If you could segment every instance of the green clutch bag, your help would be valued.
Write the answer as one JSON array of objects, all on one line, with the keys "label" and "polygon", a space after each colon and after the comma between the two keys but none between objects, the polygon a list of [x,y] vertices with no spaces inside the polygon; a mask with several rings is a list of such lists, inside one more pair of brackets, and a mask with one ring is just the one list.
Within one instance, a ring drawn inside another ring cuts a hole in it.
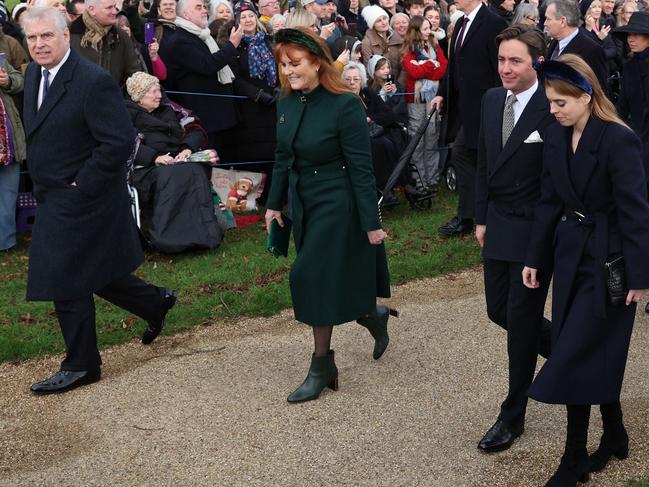
[{"label": "green clutch bag", "polygon": [[284,223],[284,227],[281,227],[275,219],[271,223],[268,238],[268,245],[267,247],[269,251],[273,256],[278,257],[283,256],[287,258],[292,226],[292,220],[282,213],[282,219]]}]

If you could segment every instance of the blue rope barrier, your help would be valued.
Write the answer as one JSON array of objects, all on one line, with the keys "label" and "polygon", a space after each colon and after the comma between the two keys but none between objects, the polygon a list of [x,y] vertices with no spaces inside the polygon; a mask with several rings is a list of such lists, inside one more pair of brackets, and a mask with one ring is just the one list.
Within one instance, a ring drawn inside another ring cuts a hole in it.
[{"label": "blue rope barrier", "polygon": [[168,94],[174,94],[189,95],[202,96],[217,97],[230,98],[245,99],[249,99],[246,96],[234,95],[212,94],[208,93],[186,92],[166,90],[165,92]]}]

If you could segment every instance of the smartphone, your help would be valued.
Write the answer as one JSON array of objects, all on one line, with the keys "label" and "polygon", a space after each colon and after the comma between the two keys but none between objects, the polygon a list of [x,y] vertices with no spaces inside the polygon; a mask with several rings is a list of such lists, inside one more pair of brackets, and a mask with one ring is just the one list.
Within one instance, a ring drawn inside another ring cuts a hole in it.
[{"label": "smartphone", "polygon": [[390,74],[388,74],[386,78],[386,83],[393,83],[393,76]]},{"label": "smartphone", "polygon": [[0,68],[2,68],[4,67],[5,59],[6,61],[6,56],[4,52],[0,52]]},{"label": "smartphone", "polygon": [[148,45],[147,46],[151,44],[155,41],[154,35],[155,31],[155,27],[153,22],[146,22],[144,27],[144,35],[145,45]]},{"label": "smartphone", "polygon": [[330,17],[330,21],[331,23],[336,22],[337,18],[337,17],[336,13],[332,13]]}]

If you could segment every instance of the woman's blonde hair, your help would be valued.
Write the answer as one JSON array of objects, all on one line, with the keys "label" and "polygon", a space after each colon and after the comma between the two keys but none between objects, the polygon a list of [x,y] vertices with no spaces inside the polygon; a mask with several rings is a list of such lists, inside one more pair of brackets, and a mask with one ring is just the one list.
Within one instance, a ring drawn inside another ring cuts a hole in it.
[{"label": "woman's blonde hair", "polygon": [[[557,60],[564,63],[574,69],[585,78],[592,88],[591,103],[590,101],[592,115],[604,121],[615,123],[628,127],[624,121],[618,116],[615,108],[611,101],[607,98],[596,76],[591,68],[583,59],[576,55],[570,54],[566,54],[559,57]],[[576,86],[566,81],[550,78],[544,79],[544,87],[551,87],[558,93],[564,96],[569,96],[575,98],[581,97],[585,92]]]},{"label": "woman's blonde hair", "polygon": [[290,13],[286,17],[285,28],[294,28],[303,27],[310,28],[317,24],[317,17],[312,13],[304,9],[297,9]]}]

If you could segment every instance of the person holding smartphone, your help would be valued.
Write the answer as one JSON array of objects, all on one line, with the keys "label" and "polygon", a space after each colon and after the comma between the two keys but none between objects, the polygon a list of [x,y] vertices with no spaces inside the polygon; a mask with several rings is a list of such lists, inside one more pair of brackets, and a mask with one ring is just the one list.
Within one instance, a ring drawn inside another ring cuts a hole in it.
[{"label": "person holding smartphone", "polygon": [[[431,22],[423,17],[414,17],[410,22],[402,48],[402,65],[406,75],[406,92],[411,94],[406,95],[409,119],[408,128],[410,133],[415,133],[430,112],[432,99],[437,95],[439,82],[446,72],[447,60],[432,30]],[[432,120],[412,156],[412,163],[416,166],[419,177],[415,179],[422,187],[417,189],[431,190],[437,185],[440,177],[439,154],[437,148],[439,136],[439,123]]]}]

